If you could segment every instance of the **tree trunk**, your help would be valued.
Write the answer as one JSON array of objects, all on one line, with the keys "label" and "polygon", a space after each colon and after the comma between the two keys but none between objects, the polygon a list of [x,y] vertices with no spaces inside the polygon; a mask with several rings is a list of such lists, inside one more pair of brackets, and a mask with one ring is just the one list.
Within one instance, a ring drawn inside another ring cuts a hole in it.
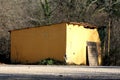
[{"label": "tree trunk", "polygon": [[111,31],[112,19],[112,10],[111,12],[112,8],[112,0],[109,0],[109,16],[108,29],[108,56],[110,53],[110,47],[111,45],[110,46],[111,38]]},{"label": "tree trunk", "polygon": [[110,46],[111,38],[111,18],[109,17],[108,30],[108,56],[110,52],[110,48],[111,44]]}]

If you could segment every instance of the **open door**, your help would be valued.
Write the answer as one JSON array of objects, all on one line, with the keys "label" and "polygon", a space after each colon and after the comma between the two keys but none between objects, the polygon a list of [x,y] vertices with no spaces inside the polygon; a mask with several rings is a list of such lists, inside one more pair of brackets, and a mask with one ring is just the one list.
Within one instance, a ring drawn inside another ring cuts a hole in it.
[{"label": "open door", "polygon": [[98,66],[98,56],[97,43],[95,42],[87,42],[86,56],[87,57],[86,60],[87,58],[86,62],[87,60],[87,65],[92,66]]}]

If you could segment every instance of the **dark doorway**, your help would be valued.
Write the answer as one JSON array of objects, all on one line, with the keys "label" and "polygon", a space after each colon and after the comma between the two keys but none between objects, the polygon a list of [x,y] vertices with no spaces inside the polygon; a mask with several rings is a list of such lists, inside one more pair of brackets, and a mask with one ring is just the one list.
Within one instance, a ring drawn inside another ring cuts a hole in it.
[{"label": "dark doorway", "polygon": [[89,66],[88,54],[88,50],[86,45],[86,65]]}]

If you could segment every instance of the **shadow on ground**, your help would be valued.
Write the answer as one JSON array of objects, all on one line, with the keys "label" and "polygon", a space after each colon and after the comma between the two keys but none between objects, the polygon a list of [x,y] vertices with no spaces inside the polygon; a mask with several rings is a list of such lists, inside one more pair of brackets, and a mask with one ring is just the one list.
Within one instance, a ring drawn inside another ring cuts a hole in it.
[{"label": "shadow on ground", "polygon": [[104,80],[106,79],[102,79],[98,77],[91,77],[81,76],[83,77],[77,76],[70,76],[56,75],[57,76],[53,75],[32,75],[18,74],[0,74],[0,80]]}]

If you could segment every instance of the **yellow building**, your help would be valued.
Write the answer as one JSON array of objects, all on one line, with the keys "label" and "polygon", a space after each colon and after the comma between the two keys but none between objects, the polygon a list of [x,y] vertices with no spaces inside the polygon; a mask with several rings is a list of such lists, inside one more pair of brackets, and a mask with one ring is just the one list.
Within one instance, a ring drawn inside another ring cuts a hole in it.
[{"label": "yellow building", "polygon": [[[24,29],[16,30],[11,31],[11,62],[14,63],[26,63],[24,64],[31,63],[35,63],[41,60],[48,58],[55,58],[53,59],[64,61],[65,59],[67,63],[71,64],[72,63],[80,65],[81,64],[87,64],[87,54],[86,50],[87,42],[91,42],[100,43],[100,40],[99,35],[97,31],[96,26],[94,26],[90,24],[81,22],[81,23],[70,22],[68,23],[62,23],[45,26],[40,27],[28,28]],[[100,47],[97,47],[98,51],[98,57],[99,65],[101,60]],[[66,59],[65,58],[66,55]]]}]

